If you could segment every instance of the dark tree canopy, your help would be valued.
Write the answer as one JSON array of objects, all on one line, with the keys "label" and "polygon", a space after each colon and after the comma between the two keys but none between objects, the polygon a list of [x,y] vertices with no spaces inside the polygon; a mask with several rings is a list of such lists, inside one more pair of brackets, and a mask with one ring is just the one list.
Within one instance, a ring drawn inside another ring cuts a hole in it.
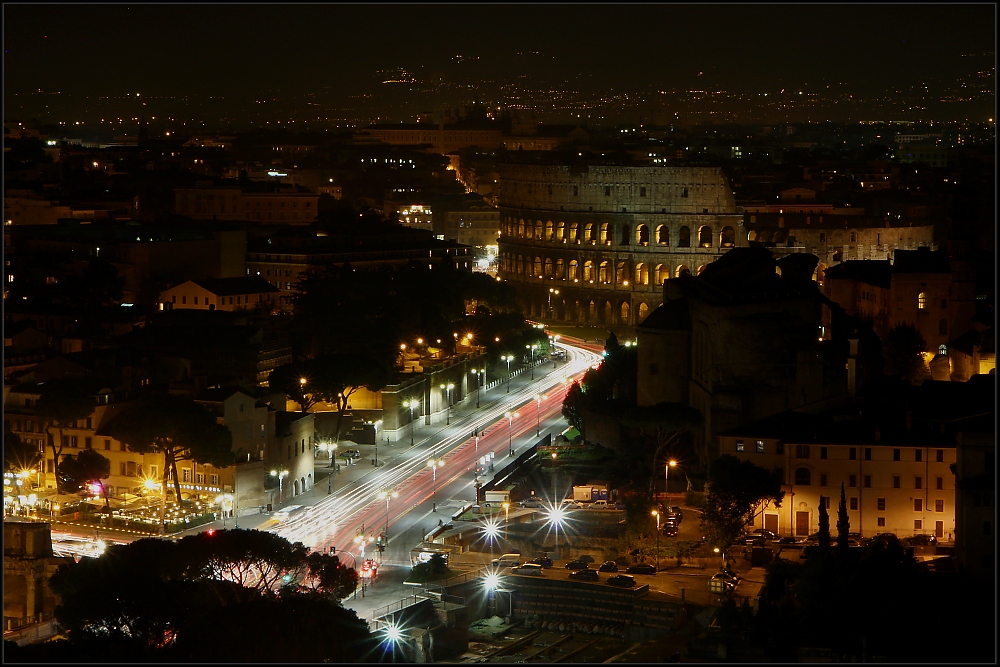
[{"label": "dark tree canopy", "polygon": [[926,349],[926,343],[919,331],[911,324],[901,324],[892,328],[887,335],[882,348],[885,374],[895,378],[901,378],[914,383],[920,382],[927,377],[928,373],[921,355]]},{"label": "dark tree canopy", "polygon": [[722,455],[710,465],[705,509],[702,516],[702,524],[706,528],[710,541],[721,548],[729,547],[769,501],[779,508],[784,496],[780,481],[769,471],[746,460],[741,460],[731,455]]},{"label": "dark tree canopy", "polygon": [[105,505],[109,507],[109,500],[106,487],[103,481],[110,477],[111,471],[111,461],[93,449],[85,449],[74,456],[67,457],[60,468],[61,480],[63,488],[74,491],[93,483],[98,485],[105,500]]},{"label": "dark tree canopy", "polygon": [[71,423],[91,415],[96,404],[93,394],[85,382],[74,378],[58,378],[49,380],[43,383],[40,395],[35,407],[36,415],[44,422],[48,440],[48,444],[53,456],[54,471],[58,485],[61,478],[60,469],[60,458],[63,451],[62,430]]}]

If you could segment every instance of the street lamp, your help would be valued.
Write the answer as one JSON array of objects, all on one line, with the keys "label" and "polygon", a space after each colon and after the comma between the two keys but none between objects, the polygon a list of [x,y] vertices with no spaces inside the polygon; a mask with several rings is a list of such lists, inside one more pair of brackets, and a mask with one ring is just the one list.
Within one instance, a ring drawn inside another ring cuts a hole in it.
[{"label": "street lamp", "polygon": [[552,468],[550,474],[552,479],[553,493],[553,503],[557,502],[558,500],[556,493],[556,488],[555,465],[558,454],[555,452],[551,452]]},{"label": "street lamp", "polygon": [[652,512],[652,516],[654,516],[656,520],[656,568],[658,572],[659,558],[659,548],[658,543],[660,531],[660,515],[658,511],[654,509]]},{"label": "street lamp", "polygon": [[536,394],[534,398],[535,398],[536,402],[536,437],[539,437],[540,433],[540,403],[543,398],[541,394]]},{"label": "street lamp", "polygon": [[446,385],[442,383],[440,386],[441,389],[446,390],[447,396],[447,408],[446,425],[450,423],[450,410],[451,406],[450,391],[454,388],[454,384],[450,383]]},{"label": "street lamp", "polygon": [[505,541],[509,541],[509,528],[508,530],[509,522],[509,513],[510,503],[505,501],[502,505],[505,512],[505,526],[504,524],[505,532]]},{"label": "street lamp", "polygon": [[531,366],[531,371],[530,379],[532,380],[534,379],[533,372],[534,368],[533,359],[534,352],[538,347],[537,343],[529,346],[527,344],[525,348],[530,350],[531,360],[530,364]]},{"label": "street lamp", "polygon": [[165,480],[160,482],[159,483],[152,479],[144,479],[144,485],[147,490],[151,490],[159,487],[161,491],[160,518],[160,522],[159,533],[161,536],[165,534],[165,503],[166,499],[165,486],[166,488]]},{"label": "street lamp", "polygon": [[668,485],[669,475],[669,471],[671,467],[677,467],[677,462],[672,459],[667,462],[665,469],[665,495],[669,498],[669,489]]},{"label": "street lamp", "polygon": [[510,389],[510,364],[514,357],[513,355],[502,355],[500,359],[506,362],[508,374],[506,380],[506,393],[509,393]]},{"label": "street lamp", "polygon": [[436,513],[436,470],[444,465],[443,459],[432,459],[428,461],[428,466],[432,469],[433,499],[432,511]]},{"label": "street lamp", "polygon": [[560,560],[560,550],[558,534],[560,526],[564,518],[564,510],[554,502],[548,517],[548,522],[555,528],[556,542],[556,560]]},{"label": "street lamp", "polygon": [[514,417],[519,416],[519,413],[507,411],[504,416],[508,418],[509,424],[509,456],[514,456],[514,451],[512,447],[512,421]]},{"label": "street lamp", "polygon": [[476,404],[477,410],[480,406],[481,381],[479,376],[481,371],[478,369],[474,369],[469,372],[477,377],[477,402]]},{"label": "street lamp", "polygon": [[557,296],[559,295],[559,290],[554,288],[549,288],[548,301],[548,311],[550,319],[553,319],[552,304],[552,298],[553,294]]},{"label": "street lamp", "polygon": [[279,504],[283,503],[283,479],[288,475],[288,471],[283,469],[280,472],[276,470],[271,470],[270,475],[278,478],[279,484]]},{"label": "street lamp", "polygon": [[403,402],[403,406],[409,409],[409,415],[411,430],[411,447],[414,443],[414,431],[413,412],[414,408],[419,405],[416,399],[411,399]]},{"label": "street lamp", "polygon": [[386,518],[384,531],[384,535],[387,542],[388,534],[389,506],[391,498],[397,498],[399,494],[395,489],[385,489],[380,492],[378,497],[385,500],[386,508]]}]

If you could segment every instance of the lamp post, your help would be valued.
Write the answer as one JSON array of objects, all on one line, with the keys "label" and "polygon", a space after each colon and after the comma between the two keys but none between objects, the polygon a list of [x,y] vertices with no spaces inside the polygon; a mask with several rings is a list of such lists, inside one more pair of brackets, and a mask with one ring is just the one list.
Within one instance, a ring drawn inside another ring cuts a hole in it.
[{"label": "lamp post", "polygon": [[278,470],[273,470],[270,472],[271,476],[277,477],[279,482],[279,504],[283,503],[283,481],[284,477],[288,475],[288,471],[283,469],[279,472]]},{"label": "lamp post", "polygon": [[510,389],[510,364],[513,359],[513,355],[501,355],[501,361],[505,361],[507,365],[507,370],[508,372],[506,380],[506,393],[509,393]]},{"label": "lamp post", "polygon": [[534,352],[538,347],[537,343],[529,346],[526,345],[526,349],[530,349],[530,360],[531,358],[530,364],[531,368],[530,373],[530,379],[533,380],[534,378],[533,372],[534,368],[533,359]]},{"label": "lamp post", "polygon": [[510,503],[505,501],[502,505],[505,513],[505,522],[504,527],[505,531],[505,541],[509,541],[509,528],[508,530],[509,522],[509,513]]},{"label": "lamp post", "polygon": [[409,416],[411,429],[411,447],[414,443],[414,433],[413,410],[418,404],[415,399],[411,399],[403,402],[404,407],[408,408],[409,412]]},{"label": "lamp post", "polygon": [[514,451],[512,445],[512,421],[515,416],[519,416],[519,413],[507,411],[504,416],[508,418],[509,424],[509,456],[514,456]]},{"label": "lamp post", "polygon": [[480,397],[481,381],[479,376],[481,371],[478,369],[474,369],[469,372],[477,377],[477,392],[476,394],[477,398],[477,402],[476,404],[477,410],[480,406]]},{"label": "lamp post", "polygon": [[446,390],[447,400],[447,406],[446,425],[450,425],[450,410],[451,406],[450,393],[453,388],[454,388],[454,384],[450,383],[446,385],[442,383],[440,386],[441,389]]},{"label": "lamp post", "polygon": [[389,508],[390,498],[397,498],[399,494],[395,489],[384,489],[379,494],[379,498],[385,500],[386,508],[386,517],[384,531],[383,533],[387,542],[388,534]]},{"label": "lamp post", "polygon": [[552,301],[552,296],[554,295],[559,296],[559,290],[554,288],[549,288],[548,301],[548,308],[549,318],[553,320]]},{"label": "lamp post", "polygon": [[536,394],[534,398],[535,398],[536,402],[536,437],[539,437],[540,433],[540,403],[543,398],[541,394]]},{"label": "lamp post", "polygon": [[669,489],[668,485],[669,475],[669,471],[671,467],[677,467],[677,462],[672,459],[667,462],[665,469],[665,495],[669,498]]},{"label": "lamp post", "polygon": [[428,461],[428,465],[432,470],[433,500],[432,511],[436,513],[436,470],[444,465],[443,459],[432,459]]},{"label": "lamp post", "polygon": [[658,572],[659,558],[659,549],[658,545],[660,529],[660,516],[658,510],[652,510],[652,514],[656,520],[656,569]]},{"label": "lamp post", "polygon": [[556,493],[555,465],[558,454],[556,452],[552,452],[551,455],[552,466],[550,475],[552,479],[553,493],[553,503],[556,503],[558,501]]}]

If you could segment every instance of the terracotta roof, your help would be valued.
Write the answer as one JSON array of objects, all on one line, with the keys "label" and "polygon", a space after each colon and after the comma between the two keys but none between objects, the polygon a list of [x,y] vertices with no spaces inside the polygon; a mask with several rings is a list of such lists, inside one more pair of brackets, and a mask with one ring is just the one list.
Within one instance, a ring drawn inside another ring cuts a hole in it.
[{"label": "terracotta roof", "polygon": [[201,287],[218,296],[227,296],[279,292],[277,288],[268,281],[258,276],[194,280],[193,282]]}]

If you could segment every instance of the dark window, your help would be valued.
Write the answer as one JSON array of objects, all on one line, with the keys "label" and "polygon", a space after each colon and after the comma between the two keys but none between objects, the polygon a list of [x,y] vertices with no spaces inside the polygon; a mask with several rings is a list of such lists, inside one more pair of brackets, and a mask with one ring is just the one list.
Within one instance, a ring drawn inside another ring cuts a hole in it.
[{"label": "dark window", "polygon": [[86,420],[86,428],[90,429],[91,427],[92,429],[92,419],[91,417],[87,417]]},{"label": "dark window", "polygon": [[943,490],[943,477],[937,477],[936,480],[936,490]]},{"label": "dark window", "polygon": [[917,489],[922,489],[922,477],[918,476],[917,475],[914,479],[914,488]]},{"label": "dark window", "polygon": [[857,485],[857,477],[854,473],[849,476],[848,486],[851,487],[856,487]]},{"label": "dark window", "polygon": [[820,459],[824,460],[828,458],[828,448],[826,447],[820,447]]},{"label": "dark window", "polygon": [[877,517],[877,526],[880,527],[885,527],[886,523],[885,522],[885,517]]},{"label": "dark window", "polygon": [[864,451],[864,456],[865,460],[869,460],[869,462],[872,458],[872,449],[870,448],[865,448]]},{"label": "dark window", "polygon": [[877,498],[877,510],[880,511],[885,511],[886,507],[886,499],[884,498]]},{"label": "dark window", "polygon": [[936,450],[936,462],[943,462],[944,458],[944,450],[940,449]]},{"label": "dark window", "polygon": [[641,197],[645,197],[646,195],[646,188],[644,187],[640,187],[640,195]]},{"label": "dark window", "polygon": [[914,520],[914,530],[922,530],[922,520]]},{"label": "dark window", "polygon": [[863,479],[864,481],[864,487],[869,488],[871,488],[872,484],[872,479],[871,475],[864,475]]},{"label": "dark window", "polygon": [[796,468],[794,480],[795,485],[805,486],[811,484],[811,472],[806,468]]},{"label": "dark window", "polygon": [[939,500],[935,500],[935,512],[943,513],[944,511],[944,500],[942,499],[937,499]]},{"label": "dark window", "polygon": [[915,458],[914,460],[918,462],[922,461],[922,450],[920,449],[915,449]]},{"label": "dark window", "polygon": [[86,449],[92,449],[92,437],[86,436],[85,435],[84,441],[84,445]]},{"label": "dark window", "polygon": [[855,511],[858,509],[858,498],[856,497],[851,497],[849,500],[849,509]]},{"label": "dark window", "polygon": [[104,449],[107,450],[111,450],[111,440],[109,439],[105,439],[104,442]]},{"label": "dark window", "polygon": [[809,445],[796,445],[796,458],[804,459],[808,459],[810,456]]},{"label": "dark window", "polygon": [[578,196],[578,186],[573,185],[573,194],[574,196]]},{"label": "dark window", "polygon": [[688,197],[688,190],[687,188],[683,188],[682,190],[682,194],[681,196],[685,198]]},{"label": "dark window", "polygon": [[894,450],[893,448],[893,460],[896,461],[900,461],[901,459],[901,451],[899,448],[895,448]]},{"label": "dark window", "polygon": [[611,195],[611,187],[609,186],[605,186],[604,190],[605,192],[604,193],[606,197]]},{"label": "dark window", "polygon": [[783,442],[777,442],[776,445],[776,454],[781,455],[785,454],[784,453],[784,446]]},{"label": "dark window", "polygon": [[820,479],[819,484],[822,488],[823,487],[827,486],[827,474],[823,473],[824,474],[820,474]]},{"label": "dark window", "polygon": [[849,449],[849,459],[852,460],[856,460],[857,458],[857,449],[853,447]]},{"label": "dark window", "polygon": [[923,504],[922,499],[918,498],[917,498],[915,499],[914,500],[914,511],[917,512],[921,512],[923,509]]}]

